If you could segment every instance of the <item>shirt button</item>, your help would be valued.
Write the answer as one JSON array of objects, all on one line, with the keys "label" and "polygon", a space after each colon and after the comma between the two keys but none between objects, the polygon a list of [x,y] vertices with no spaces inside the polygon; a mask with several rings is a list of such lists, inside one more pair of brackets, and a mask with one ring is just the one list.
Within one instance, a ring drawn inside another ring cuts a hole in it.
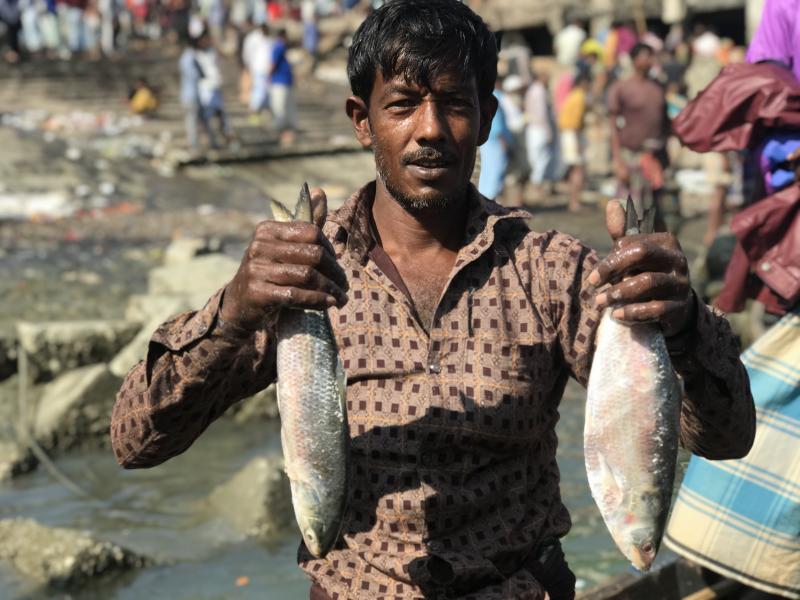
[{"label": "shirt button", "polygon": [[437,363],[433,363],[429,365],[429,372],[433,374],[440,374],[441,372],[441,366]]}]

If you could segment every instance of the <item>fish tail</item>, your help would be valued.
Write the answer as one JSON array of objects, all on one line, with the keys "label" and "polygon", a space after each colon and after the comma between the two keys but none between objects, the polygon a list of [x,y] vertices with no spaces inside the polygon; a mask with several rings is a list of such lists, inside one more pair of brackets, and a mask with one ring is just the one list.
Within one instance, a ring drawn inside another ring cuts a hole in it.
[{"label": "fish tail", "polygon": [[295,206],[294,215],[294,220],[305,222],[313,222],[311,202],[311,197],[307,182],[304,182],[300,192],[298,200]]},{"label": "fish tail", "polygon": [[289,210],[286,206],[277,200],[273,199],[270,200],[270,206],[272,214],[274,220],[280,222],[290,222],[294,221],[309,222],[313,222],[312,216],[311,197],[307,182],[304,183],[301,189],[299,197],[293,212]]},{"label": "fish tail", "polygon": [[271,199],[270,201],[270,205],[272,216],[275,221],[282,222],[290,222],[294,220],[292,213],[281,203],[277,200]]}]

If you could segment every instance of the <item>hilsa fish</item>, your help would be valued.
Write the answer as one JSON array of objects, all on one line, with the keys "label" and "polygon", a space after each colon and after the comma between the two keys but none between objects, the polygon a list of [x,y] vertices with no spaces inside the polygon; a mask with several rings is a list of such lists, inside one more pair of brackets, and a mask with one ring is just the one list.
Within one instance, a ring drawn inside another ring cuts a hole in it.
[{"label": "hilsa fish", "polygon": [[[325,311],[297,309],[282,309],[277,320],[277,397],[281,423],[281,440],[286,472],[290,481],[292,501],[295,517],[306,546],[315,557],[322,557],[334,546],[340,532],[347,495],[347,472],[349,441],[345,396],[346,392],[346,377],[328,317]],[[304,184],[293,214],[277,201],[272,201],[272,214],[276,221],[312,221],[311,199],[307,184]]]},{"label": "hilsa fish", "polygon": [[[599,325],[593,362],[588,383],[584,438],[585,463],[591,492],[606,525],[618,548],[638,570],[648,571],[656,557],[671,504],[679,440],[682,387],[673,369],[661,329],[657,323],[622,324],[611,317],[612,307],[604,312]],[[652,231],[653,209],[645,211],[644,223],[640,222],[630,198],[627,205],[626,235]]]}]

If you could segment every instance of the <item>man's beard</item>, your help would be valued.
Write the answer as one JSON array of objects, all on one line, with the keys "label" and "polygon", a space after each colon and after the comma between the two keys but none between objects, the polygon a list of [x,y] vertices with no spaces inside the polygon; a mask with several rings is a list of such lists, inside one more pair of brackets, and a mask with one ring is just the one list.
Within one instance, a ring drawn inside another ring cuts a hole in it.
[{"label": "man's beard", "polygon": [[[416,212],[424,210],[442,210],[464,199],[468,184],[468,180],[450,195],[436,192],[422,196],[414,196],[402,192],[389,176],[390,169],[386,159],[386,154],[373,132],[371,137],[374,156],[378,176],[389,194],[408,212]],[[408,164],[412,161],[423,157],[435,160],[443,158],[455,160],[432,148],[423,148],[415,153],[408,153],[401,157],[401,163]],[[475,159],[473,154],[473,164]]]}]

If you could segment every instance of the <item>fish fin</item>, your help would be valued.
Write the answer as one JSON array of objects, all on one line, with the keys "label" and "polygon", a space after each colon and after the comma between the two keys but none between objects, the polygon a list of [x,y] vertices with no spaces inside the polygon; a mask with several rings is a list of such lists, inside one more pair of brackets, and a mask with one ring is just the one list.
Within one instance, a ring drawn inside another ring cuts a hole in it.
[{"label": "fish fin", "polygon": [[312,218],[311,197],[308,184],[304,182],[300,192],[298,200],[295,206],[293,218],[297,221],[306,222],[312,222]]},{"label": "fish fin", "polygon": [[626,204],[626,220],[625,235],[634,235],[640,233],[639,228],[639,219],[632,196],[629,193]]},{"label": "fish fin", "polygon": [[602,487],[603,491],[602,498],[598,500],[603,504],[603,512],[616,510],[622,505],[624,496],[622,488],[613,470],[602,453],[596,453],[597,463],[600,470],[600,478],[603,483]]},{"label": "fish fin", "polygon": [[346,373],[341,359],[337,354],[336,373],[336,379],[339,391],[339,400],[341,413],[346,421]]},{"label": "fish fin", "polygon": [[275,221],[282,222],[290,222],[294,220],[292,213],[281,203],[279,201],[272,199],[270,201],[270,205],[272,216]]}]

